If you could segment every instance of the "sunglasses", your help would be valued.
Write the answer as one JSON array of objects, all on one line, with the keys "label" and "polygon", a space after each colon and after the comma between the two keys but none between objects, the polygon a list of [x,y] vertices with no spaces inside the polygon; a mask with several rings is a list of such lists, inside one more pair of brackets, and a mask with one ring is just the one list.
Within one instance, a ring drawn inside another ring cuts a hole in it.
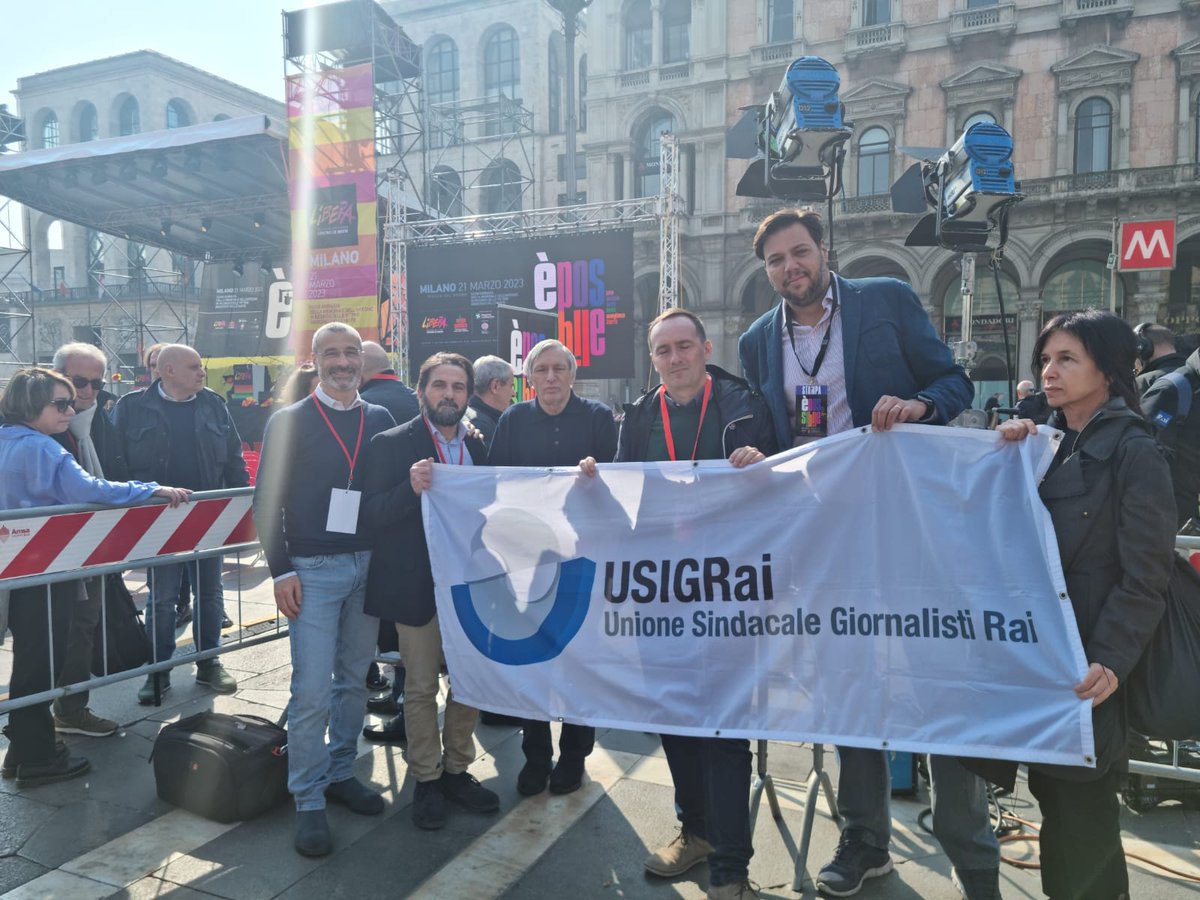
[{"label": "sunglasses", "polygon": [[64,414],[72,408],[73,401],[68,398],[57,398],[47,402],[47,406],[53,405],[59,414]]},{"label": "sunglasses", "polygon": [[107,382],[103,379],[87,379],[80,376],[71,376],[71,382],[77,390],[81,390],[89,386],[96,391],[101,391]]}]

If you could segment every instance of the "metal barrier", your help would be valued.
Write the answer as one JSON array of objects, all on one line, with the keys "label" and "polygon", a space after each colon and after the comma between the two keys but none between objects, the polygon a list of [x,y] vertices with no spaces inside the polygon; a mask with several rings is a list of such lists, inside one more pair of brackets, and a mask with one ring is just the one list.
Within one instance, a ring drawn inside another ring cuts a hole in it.
[{"label": "metal barrier", "polygon": [[[259,551],[250,511],[253,487],[194,493],[189,502],[174,509],[158,499],[136,506],[67,505],[0,512],[0,591],[43,586],[47,594],[47,628],[54,634],[52,585],[145,568],[151,598],[156,570],[167,565],[190,565],[196,634],[202,623],[199,564],[205,558],[237,556],[239,575],[235,584],[238,628],[236,639],[218,647],[148,663],[126,671],[95,676],[87,680],[0,702],[0,713],[216,657],[220,654],[276,640],[287,635],[286,618],[277,615],[272,630],[248,636],[243,624],[242,556]],[[109,668],[107,640],[101,639],[108,634],[107,585],[101,577],[100,620],[97,631],[105,673]],[[56,641],[49,640],[50,684],[57,682]],[[151,630],[152,661],[157,655],[157,635]],[[224,603],[224,578],[221,574],[222,599]]]}]

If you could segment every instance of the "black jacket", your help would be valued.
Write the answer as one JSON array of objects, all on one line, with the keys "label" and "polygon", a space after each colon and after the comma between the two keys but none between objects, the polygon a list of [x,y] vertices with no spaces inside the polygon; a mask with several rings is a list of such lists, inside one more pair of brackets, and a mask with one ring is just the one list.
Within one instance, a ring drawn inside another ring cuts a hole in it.
[{"label": "black jacket", "polygon": [[[90,435],[103,471],[103,476],[107,481],[124,482],[131,480],[121,441],[114,425],[104,407],[107,401],[115,398],[106,392],[102,391],[97,394],[96,402],[99,407],[93,417],[90,431]],[[78,448],[74,438],[69,431],[51,436],[78,459]]]},{"label": "black jacket", "polygon": [[[768,408],[761,395],[753,391],[746,381],[714,365],[708,365],[707,370],[713,378],[713,396],[722,426],[722,440],[725,459],[740,447],[751,446],[769,457],[779,451],[775,428]],[[653,423],[658,414],[658,388],[654,388],[624,407],[625,416],[620,430],[616,462],[644,461]]]},{"label": "black jacket", "polygon": [[[1169,452],[1169,462],[1173,483],[1177,527],[1182,527],[1188,519],[1197,517],[1200,498],[1200,398],[1193,393],[1190,410],[1182,422],[1177,416],[1179,399],[1177,390],[1162,389],[1149,390],[1158,379],[1169,372],[1154,370],[1138,378],[1139,385],[1148,374],[1155,377],[1146,383],[1141,405],[1144,416],[1156,426],[1158,439]],[[1189,384],[1200,384],[1200,350],[1191,354],[1179,368],[1168,371],[1178,371],[1189,378]]]},{"label": "black jacket", "polygon": [[165,476],[172,440],[195,440],[200,465],[201,491],[248,486],[249,477],[242,455],[241,440],[224,399],[207,388],[202,389],[193,402],[197,403],[194,435],[172,435],[163,408],[167,401],[159,393],[159,381],[155,381],[148,389],[123,397],[116,407],[114,421],[120,444],[129,468],[129,477],[134,480],[162,482]]},{"label": "black jacket", "polygon": [[1155,381],[1163,375],[1174,371],[1187,364],[1187,358],[1180,353],[1174,352],[1154,359],[1147,363],[1146,369],[1134,379],[1139,396],[1144,393]]},{"label": "black jacket", "polygon": [[419,403],[416,393],[398,378],[393,370],[388,369],[362,384],[359,390],[362,400],[385,407],[391,413],[395,423],[404,423],[420,414]]},{"label": "black jacket", "polygon": [[[423,418],[417,418],[373,436],[366,450],[362,508],[362,520],[372,533],[373,551],[368,576],[365,613],[385,620],[415,627],[427,624],[436,613],[433,581],[422,517],[420,497],[413,492],[408,471],[414,462],[438,456]],[[468,434],[466,444],[474,465],[485,465],[487,452],[482,440]]]},{"label": "black jacket", "polygon": [[481,399],[478,395],[472,395],[469,401],[467,415],[470,422],[483,436],[486,444],[490,447],[493,438],[500,418],[503,412],[492,407]]},{"label": "black jacket", "polygon": [[[1170,477],[1167,464],[1147,423],[1117,398],[1108,402],[1082,430],[1070,455],[1042,481],[1039,491],[1053,522],[1066,583],[1087,660],[1109,667],[1123,684],[1138,661],[1161,616],[1173,562],[1175,529]],[[1122,690],[1092,710],[1098,758],[1096,769],[1061,770],[1082,781],[1103,775],[1111,765],[1124,763],[1127,733]],[[1064,427],[1057,412],[1049,424]]]}]

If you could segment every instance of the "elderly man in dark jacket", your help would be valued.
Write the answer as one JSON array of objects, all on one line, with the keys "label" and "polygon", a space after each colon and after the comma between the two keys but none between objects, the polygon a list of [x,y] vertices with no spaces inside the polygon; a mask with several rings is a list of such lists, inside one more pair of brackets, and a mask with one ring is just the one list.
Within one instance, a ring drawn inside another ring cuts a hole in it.
[{"label": "elderly man in dark jacket", "polygon": [[397,424],[404,424],[419,415],[419,403],[415,392],[404,383],[392,367],[386,352],[379,343],[364,340],[362,347],[363,371],[359,392],[364,401],[382,406],[388,410]]},{"label": "elderly man in dark jacket", "polygon": [[[159,378],[147,390],[124,397],[116,406],[115,421],[132,479],[182,485],[196,492],[249,486],[249,477],[242,454],[241,441],[224,399],[204,386],[205,370],[199,355],[189,347],[177,344],[164,346],[157,359]],[[176,604],[185,563],[157,566],[150,570],[151,600],[146,609],[146,626],[153,645],[155,662],[171,658],[175,648]],[[188,564],[198,602],[192,630],[198,652],[219,646],[223,607],[221,573],[222,559],[217,555]],[[232,693],[238,688],[235,680],[215,658],[198,663],[196,680],[221,693]],[[170,688],[170,673],[150,675],[138,694],[139,703],[150,704]]]}]

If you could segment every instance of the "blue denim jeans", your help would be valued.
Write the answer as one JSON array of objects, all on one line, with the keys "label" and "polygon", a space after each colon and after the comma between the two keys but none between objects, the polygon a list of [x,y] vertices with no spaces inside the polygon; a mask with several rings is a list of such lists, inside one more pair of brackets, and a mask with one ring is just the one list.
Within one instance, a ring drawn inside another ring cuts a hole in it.
[{"label": "blue denim jeans", "polygon": [[289,787],[299,812],[325,808],[324,790],[329,784],[352,777],[358,737],[365,716],[367,691],[364,677],[373,658],[378,630],[378,619],[363,613],[370,550],[352,553],[290,558],[302,588],[300,615],[288,623],[292,670],[288,711],[288,741]]},{"label": "blue denim jeans", "polygon": [[195,561],[157,566],[148,569],[151,599],[145,610],[146,631],[151,641],[156,662],[171,658],[175,650],[176,603],[180,592],[185,566],[194,592],[192,633],[197,650],[208,650],[220,645],[221,622],[223,614],[222,557],[216,556]]}]

